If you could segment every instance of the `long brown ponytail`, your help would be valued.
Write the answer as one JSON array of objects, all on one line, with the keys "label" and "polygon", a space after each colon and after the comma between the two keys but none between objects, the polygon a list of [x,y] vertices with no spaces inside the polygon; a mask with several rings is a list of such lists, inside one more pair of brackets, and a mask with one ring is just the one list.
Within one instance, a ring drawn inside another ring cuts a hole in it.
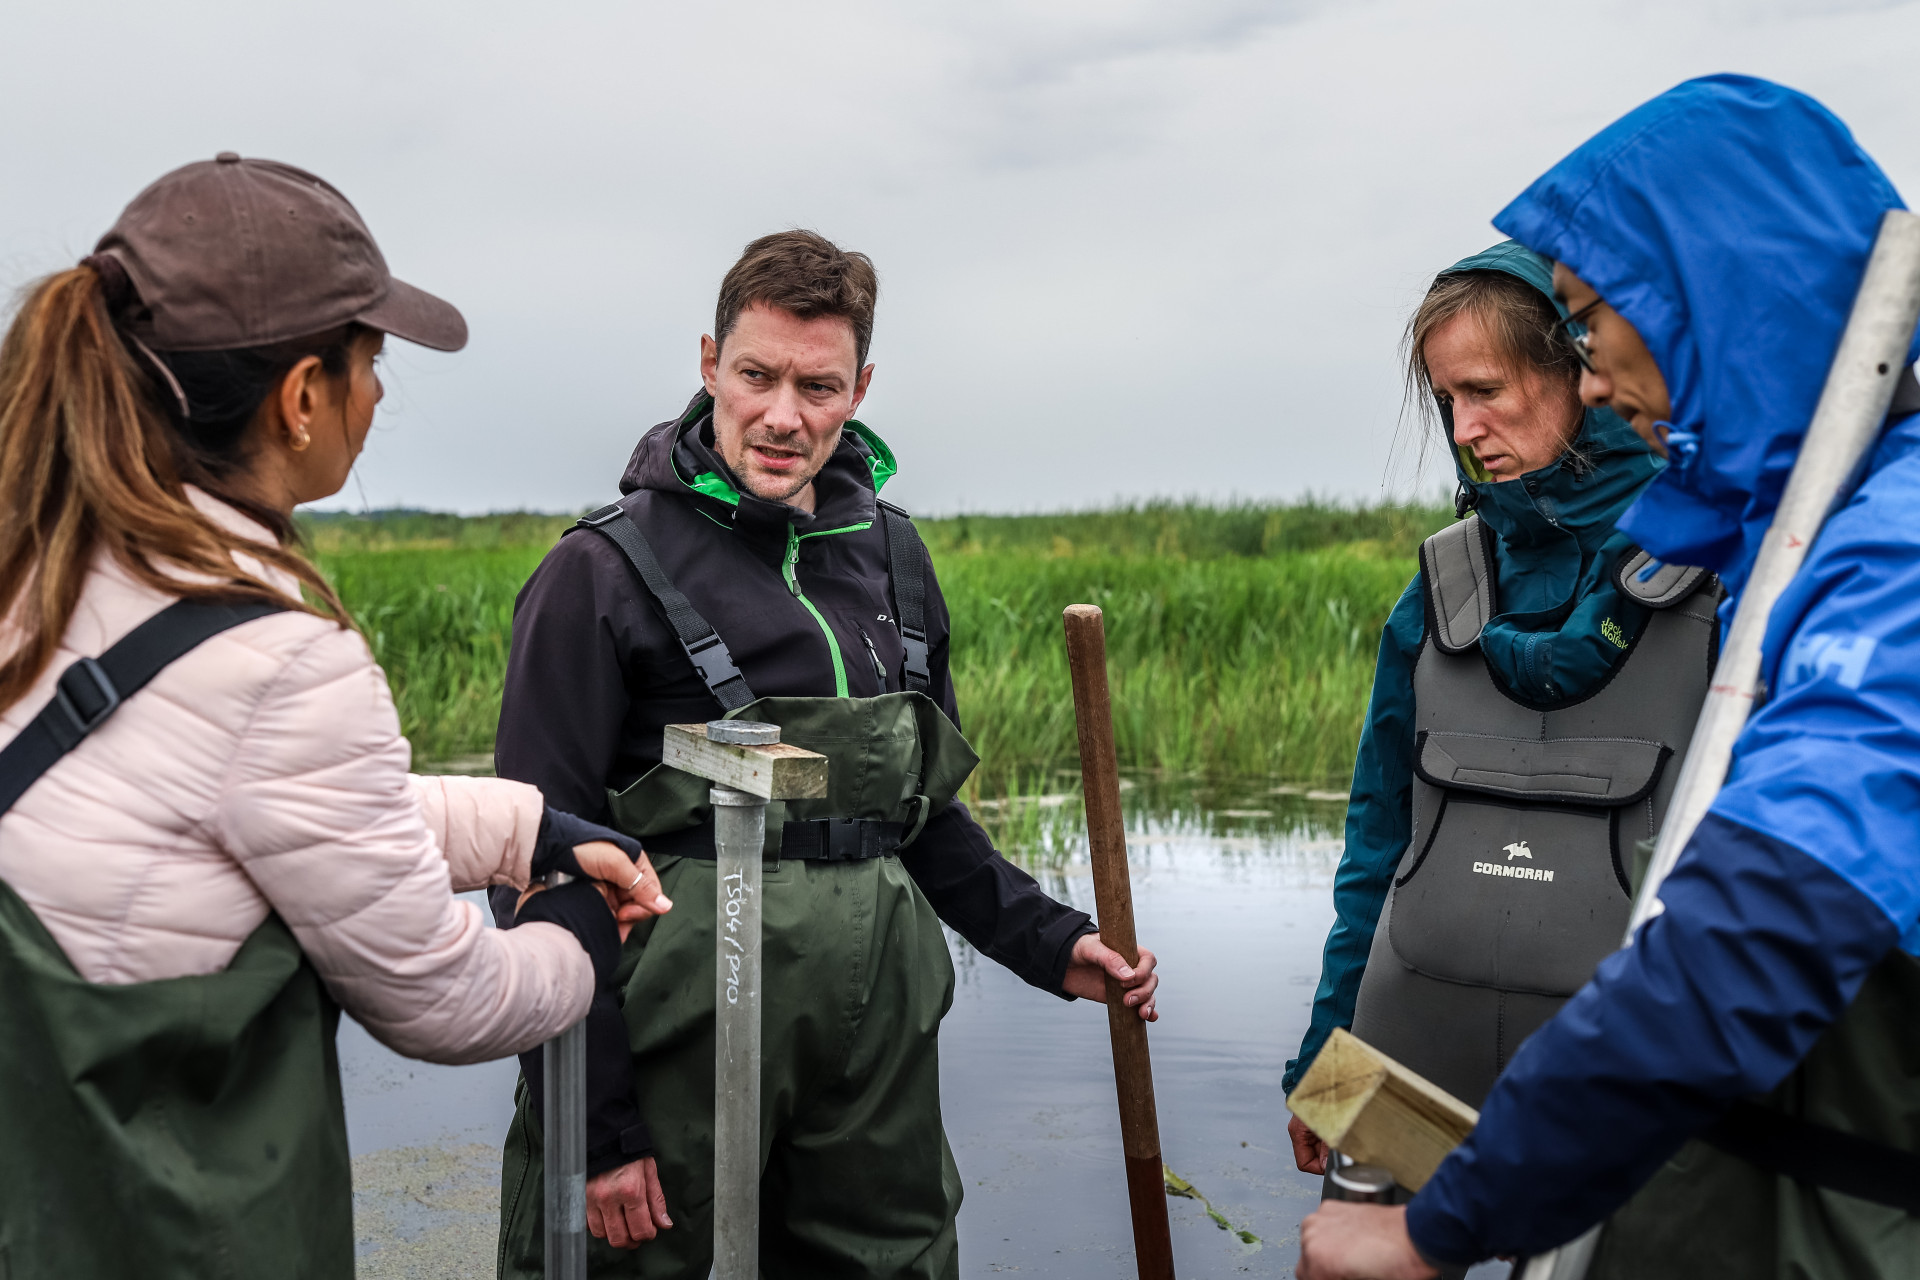
[{"label": "long brown ponytail", "polygon": [[7,656],[0,663],[0,711],[15,704],[44,672],[69,624],[96,553],[109,552],[135,579],[174,597],[288,603],[282,591],[243,570],[241,556],[294,575],[312,599],[291,606],[347,624],[347,614],[331,587],[305,557],[288,548],[288,532],[276,528],[277,543],[265,544],[231,532],[199,512],[187,496],[181,468],[183,442],[158,402],[153,377],[136,364],[111,321],[99,271],[84,264],[51,276],[32,286],[0,346],[0,615],[6,619]]}]

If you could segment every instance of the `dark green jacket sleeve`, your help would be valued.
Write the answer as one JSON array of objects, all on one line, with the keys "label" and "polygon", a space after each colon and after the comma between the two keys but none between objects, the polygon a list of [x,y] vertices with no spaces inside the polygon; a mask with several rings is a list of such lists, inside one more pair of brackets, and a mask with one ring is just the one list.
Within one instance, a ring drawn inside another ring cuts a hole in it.
[{"label": "dark green jacket sleeve", "polygon": [[1334,893],[1336,919],[1327,940],[1311,1020],[1297,1058],[1287,1064],[1282,1087],[1289,1094],[1335,1027],[1349,1027],[1374,934],[1395,870],[1411,836],[1411,786],[1415,737],[1412,675],[1424,633],[1424,604],[1421,577],[1417,574],[1390,614],[1382,636],[1367,717],[1358,749],[1345,828],[1345,848],[1335,876]]}]

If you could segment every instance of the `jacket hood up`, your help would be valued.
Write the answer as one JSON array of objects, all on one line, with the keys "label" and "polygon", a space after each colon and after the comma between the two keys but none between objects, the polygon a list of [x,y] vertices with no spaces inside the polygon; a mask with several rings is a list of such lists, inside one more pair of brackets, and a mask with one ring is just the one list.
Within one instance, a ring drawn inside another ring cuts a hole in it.
[{"label": "jacket hood up", "polygon": [[[1490,480],[1466,447],[1452,446],[1457,480],[1495,536],[1497,613],[1482,632],[1481,648],[1512,689],[1530,700],[1547,703],[1581,695],[1606,676],[1621,653],[1620,641],[1608,638],[1607,622],[1613,621],[1616,635],[1637,635],[1645,615],[1638,605],[1620,598],[1611,571],[1632,542],[1615,528],[1616,521],[1663,465],[1629,425],[1610,411],[1589,409],[1567,451],[1550,464],[1503,483]],[[1552,301],[1551,263],[1511,239],[1455,263],[1440,275],[1482,270],[1501,271],[1521,279]],[[1442,412],[1450,435],[1450,415]]]},{"label": "jacket hood up", "polygon": [[1665,377],[1672,406],[1669,466],[1621,519],[1619,527],[1656,557],[1713,569],[1737,595],[1760,547],[1809,423],[1884,212],[1905,206],[1890,182],[1837,118],[1810,97],[1765,80],[1724,74],[1688,81],[1623,116],[1548,171],[1495,218],[1497,227],[1548,258],[1564,262],[1637,329]]},{"label": "jacket hood up", "polygon": [[825,532],[870,524],[875,518],[878,492],[898,470],[892,451],[879,436],[857,420],[847,421],[838,445],[814,480],[815,511],[807,512],[783,502],[762,499],[745,488],[717,452],[713,435],[713,399],[703,389],[694,396],[680,417],[655,425],[638,441],[619,483],[622,495],[649,489],[692,498],[708,516],[759,543],[784,551],[790,532]]}]

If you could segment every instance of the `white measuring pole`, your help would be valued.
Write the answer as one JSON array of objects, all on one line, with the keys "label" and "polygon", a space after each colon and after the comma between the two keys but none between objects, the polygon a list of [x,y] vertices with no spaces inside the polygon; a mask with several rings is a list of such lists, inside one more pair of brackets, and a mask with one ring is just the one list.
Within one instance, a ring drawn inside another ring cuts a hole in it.
[{"label": "white measuring pole", "polygon": [[[1830,371],[1787,486],[1740,599],[1649,866],[1637,896],[1623,945],[1631,945],[1634,931],[1664,910],[1657,893],[1727,778],[1733,749],[1754,705],[1766,629],[1775,604],[1799,570],[1819,529],[1852,485],[1885,420],[1920,314],[1920,217],[1898,209],[1885,214]],[[1575,1240],[1530,1260],[1519,1280],[1582,1280],[1593,1255],[1601,1228],[1597,1226]]]},{"label": "white measuring pole", "polygon": [[662,764],[710,781],[716,855],[716,1018],[713,1276],[718,1280],[758,1280],[760,1152],[762,939],[761,878],[768,800],[818,799],[827,796],[828,758],[781,742],[778,724],[722,719],[702,725],[667,725],[663,737]]},{"label": "white measuring pole", "polygon": [[761,1070],[761,873],[767,799],[716,785],[710,792],[714,815],[717,877],[714,1247],[714,1280],[756,1280],[758,1272]]},{"label": "white measuring pole", "polygon": [[[544,1235],[544,1274],[548,1280],[587,1280],[585,1022],[584,1017],[543,1045]],[[547,876],[547,887],[556,889],[574,878],[559,871]]]}]

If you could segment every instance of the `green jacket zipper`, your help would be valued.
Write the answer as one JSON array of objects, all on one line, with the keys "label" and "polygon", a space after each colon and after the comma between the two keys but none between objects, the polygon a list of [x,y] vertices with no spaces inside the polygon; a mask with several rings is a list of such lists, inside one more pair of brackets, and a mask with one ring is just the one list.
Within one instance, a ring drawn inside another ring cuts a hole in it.
[{"label": "green jacket zipper", "polygon": [[835,684],[835,697],[849,697],[849,690],[844,659],[835,634],[825,618],[801,590],[796,573],[801,539],[862,530],[871,527],[871,521],[861,524],[799,536],[793,525],[788,527],[788,544],[783,563],[783,575],[792,596],[801,602],[817,623],[827,641],[832,662]]}]

